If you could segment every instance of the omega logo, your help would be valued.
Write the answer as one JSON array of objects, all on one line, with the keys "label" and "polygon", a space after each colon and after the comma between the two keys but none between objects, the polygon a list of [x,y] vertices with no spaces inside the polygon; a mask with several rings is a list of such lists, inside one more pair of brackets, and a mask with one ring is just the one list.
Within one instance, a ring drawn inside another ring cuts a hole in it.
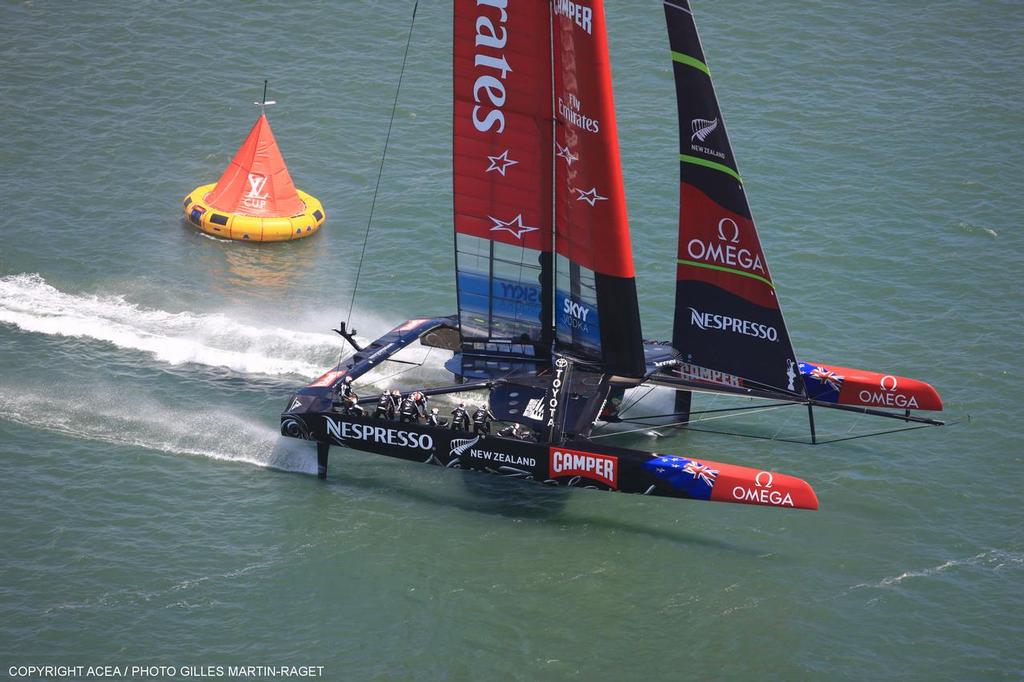
[{"label": "omega logo", "polygon": [[[737,223],[730,218],[722,218],[718,224],[718,233],[720,240],[727,241],[734,244],[739,242],[740,229]],[[727,239],[724,226],[729,223],[732,227],[732,237]]]}]

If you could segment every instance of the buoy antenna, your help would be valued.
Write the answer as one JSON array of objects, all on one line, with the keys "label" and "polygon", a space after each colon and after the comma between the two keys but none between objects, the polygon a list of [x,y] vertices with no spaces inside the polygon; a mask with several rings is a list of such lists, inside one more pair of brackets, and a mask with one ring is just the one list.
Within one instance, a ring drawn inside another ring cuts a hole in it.
[{"label": "buoy antenna", "polygon": [[268,85],[268,80],[264,79],[264,84],[262,100],[253,103],[261,107],[261,113],[265,113],[265,107],[271,105],[276,104],[276,101],[270,100],[269,102],[266,98]]}]

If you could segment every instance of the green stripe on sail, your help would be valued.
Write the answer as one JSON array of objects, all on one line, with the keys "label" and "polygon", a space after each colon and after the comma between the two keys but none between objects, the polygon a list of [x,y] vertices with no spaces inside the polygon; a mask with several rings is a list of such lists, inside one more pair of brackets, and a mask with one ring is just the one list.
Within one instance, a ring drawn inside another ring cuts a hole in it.
[{"label": "green stripe on sail", "polygon": [[736,171],[729,167],[723,164],[690,155],[680,154],[680,162],[689,163],[702,166],[728,174],[738,181],[742,183],[742,180]]},{"label": "green stripe on sail", "polygon": [[708,66],[703,62],[697,59],[683,53],[672,51],[671,54],[673,61],[690,66],[699,70],[710,76],[710,72]]},{"label": "green stripe on sail", "polygon": [[740,270],[722,266],[700,262],[682,259],[676,259],[679,264],[725,272],[754,279],[764,283],[774,290],[774,284],[769,280],[761,276],[755,274]]}]

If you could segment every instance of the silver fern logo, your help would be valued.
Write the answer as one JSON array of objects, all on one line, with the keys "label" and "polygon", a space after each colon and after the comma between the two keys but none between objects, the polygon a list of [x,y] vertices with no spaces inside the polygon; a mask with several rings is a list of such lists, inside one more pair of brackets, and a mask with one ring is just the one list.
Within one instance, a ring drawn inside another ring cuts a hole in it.
[{"label": "silver fern logo", "polygon": [[481,436],[477,436],[470,439],[454,439],[451,441],[450,458],[458,458],[465,452],[471,448],[479,442]]},{"label": "silver fern logo", "polygon": [[696,139],[703,143],[711,133],[717,129],[718,125],[718,118],[711,120],[696,118],[691,121],[691,129],[692,131],[691,142]]}]

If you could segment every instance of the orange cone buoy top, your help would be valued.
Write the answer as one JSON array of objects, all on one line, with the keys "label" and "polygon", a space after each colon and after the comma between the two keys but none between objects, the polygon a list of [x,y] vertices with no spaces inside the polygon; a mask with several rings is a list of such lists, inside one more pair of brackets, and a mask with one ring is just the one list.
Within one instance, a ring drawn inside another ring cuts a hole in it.
[{"label": "orange cone buoy top", "polygon": [[264,112],[256,121],[245,140],[217,182],[215,188],[207,195],[206,200],[211,207],[226,213],[263,217],[285,217],[302,213],[305,209],[305,204],[298,194]]}]

